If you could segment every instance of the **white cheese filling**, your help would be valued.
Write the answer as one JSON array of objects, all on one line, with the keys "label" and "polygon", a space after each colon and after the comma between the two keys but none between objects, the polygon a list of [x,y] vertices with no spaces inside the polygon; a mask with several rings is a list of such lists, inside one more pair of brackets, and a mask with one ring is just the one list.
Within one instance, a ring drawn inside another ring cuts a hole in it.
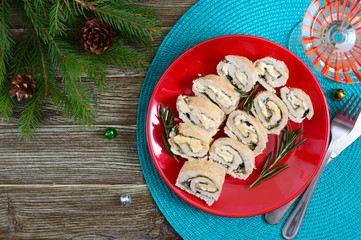
[{"label": "white cheese filling", "polygon": [[185,113],[193,114],[196,119],[202,124],[203,128],[207,129],[216,127],[216,125],[215,121],[211,119],[204,114],[192,109],[191,108],[184,100],[182,101],[178,101],[178,107],[180,112]]},{"label": "white cheese filling", "polygon": [[258,103],[261,110],[262,115],[267,118],[269,117],[269,114],[265,105],[262,99],[259,99]]},{"label": "white cheese filling", "polygon": [[223,71],[225,75],[230,75],[233,79],[237,79],[242,85],[246,85],[247,83],[247,76],[244,72],[240,71],[241,70],[237,68],[233,65],[229,63],[224,63],[222,67],[222,71]]},{"label": "white cheese filling", "polygon": [[257,70],[260,75],[265,75],[266,71],[268,72],[271,77],[275,79],[279,77],[280,74],[279,73],[273,65],[267,64],[263,62],[260,62],[257,66]]},{"label": "white cheese filling", "polygon": [[290,92],[287,96],[287,98],[290,102],[293,108],[296,109],[303,106],[304,109],[307,109],[307,107],[305,103],[305,102],[302,101],[295,96],[293,92]]},{"label": "white cheese filling", "polygon": [[211,91],[214,95],[216,99],[215,99],[218,103],[226,108],[228,108],[235,104],[235,101],[234,101],[222,91],[221,90],[216,88],[213,86],[205,86],[199,82],[197,80],[195,83],[196,90],[197,88],[200,92],[204,92],[210,95],[207,91]]},{"label": "white cheese filling", "polygon": [[232,163],[234,158],[240,158],[240,156],[238,152],[231,147],[229,146],[224,145],[220,145],[215,148],[215,153],[220,156],[220,157],[224,159],[224,161],[228,163]]},{"label": "white cheese filling", "polygon": [[245,123],[246,119],[245,116],[241,115],[238,115],[234,120],[236,128],[240,131],[243,136],[244,137],[248,137],[252,143],[257,143],[258,141],[258,137],[256,133],[256,131],[253,125],[249,125],[249,126]]},{"label": "white cheese filling", "polygon": [[281,111],[279,107],[272,101],[268,101],[267,104],[268,106],[273,112],[276,119],[276,120],[280,120],[281,118]]},{"label": "white cheese filling", "polygon": [[212,193],[217,191],[218,188],[217,187],[211,180],[204,177],[197,177],[196,180],[198,182],[197,187],[203,191],[210,192]]},{"label": "white cheese filling", "polygon": [[178,145],[187,143],[191,149],[192,152],[195,153],[199,153],[202,149],[202,144],[200,140],[198,139],[193,138],[179,135],[178,135],[174,137],[174,142],[178,144]]},{"label": "white cheese filling", "polygon": [[[267,104],[269,110],[271,110],[274,114],[275,120],[280,120],[281,118],[281,111],[279,107],[272,101],[268,101],[266,104]],[[269,118],[271,114],[272,113],[268,111],[267,108],[262,99],[258,99],[260,100],[258,102],[261,109],[261,111],[264,117]]]}]

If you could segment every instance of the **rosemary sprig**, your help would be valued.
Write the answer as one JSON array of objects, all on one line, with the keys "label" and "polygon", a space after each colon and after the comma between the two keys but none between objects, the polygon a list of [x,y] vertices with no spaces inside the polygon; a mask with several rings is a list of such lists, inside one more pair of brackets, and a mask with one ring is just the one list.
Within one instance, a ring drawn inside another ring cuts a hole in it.
[{"label": "rosemary sprig", "polygon": [[293,144],[296,138],[304,132],[303,130],[299,129],[293,133],[290,125],[283,130],[282,143],[278,135],[277,138],[277,144],[275,156],[273,162],[270,164],[273,155],[273,151],[269,154],[259,176],[249,187],[249,189],[258,185],[265,180],[269,179],[290,166],[289,164],[277,165],[286,155],[289,152],[306,141],[306,139],[300,139],[297,143]]},{"label": "rosemary sprig", "polygon": [[257,86],[254,86],[251,92],[245,92],[237,88],[234,89],[241,94],[241,100],[239,105],[238,107],[238,109],[241,105],[244,110],[245,108],[248,115],[253,105],[255,93],[259,85],[255,85]]},{"label": "rosemary sprig", "polygon": [[162,140],[165,147],[168,153],[178,162],[180,161],[177,158],[170,149],[170,146],[168,142],[170,132],[171,132],[173,126],[174,118],[174,111],[172,114],[172,110],[171,107],[168,111],[168,107],[164,107],[161,103],[160,108],[160,115],[162,124],[163,132],[161,136],[162,136]]}]

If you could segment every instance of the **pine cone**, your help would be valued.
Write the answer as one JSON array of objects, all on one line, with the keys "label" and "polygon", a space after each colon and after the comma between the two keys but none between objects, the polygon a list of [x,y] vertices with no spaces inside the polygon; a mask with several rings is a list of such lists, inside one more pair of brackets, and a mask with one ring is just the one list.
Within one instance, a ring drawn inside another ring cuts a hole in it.
[{"label": "pine cone", "polygon": [[31,76],[27,75],[17,75],[16,77],[12,78],[12,81],[9,93],[11,97],[15,96],[17,97],[17,101],[21,101],[23,98],[27,99],[31,98],[35,91],[35,83]]},{"label": "pine cone", "polygon": [[80,42],[83,46],[86,51],[89,51],[97,54],[101,54],[108,50],[113,44],[116,33],[114,29],[110,26],[104,23],[98,18],[90,18],[85,21],[80,27],[78,33],[78,37]]}]

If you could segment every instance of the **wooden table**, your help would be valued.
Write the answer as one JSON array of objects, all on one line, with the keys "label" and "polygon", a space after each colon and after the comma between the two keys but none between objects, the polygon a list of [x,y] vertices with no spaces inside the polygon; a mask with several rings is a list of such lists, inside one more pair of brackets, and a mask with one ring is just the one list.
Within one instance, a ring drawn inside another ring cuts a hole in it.
[{"label": "wooden table", "polygon": [[[136,132],[136,120],[139,95],[147,70],[130,72],[118,69],[111,79],[114,87],[102,95],[94,89],[93,94],[98,104],[97,124],[94,129],[83,129],[77,126],[50,105],[46,107],[43,122],[30,144],[18,139],[18,125],[19,109],[15,111],[12,122],[0,122],[0,239],[159,239],[181,239],[171,227],[157,207],[146,185],[137,155]],[[166,34],[177,21],[197,0],[184,1],[178,0],[165,1],[159,0],[149,0],[139,4],[157,9],[163,34],[161,38],[155,40],[158,47]],[[105,139],[104,131],[107,126],[115,126],[118,131],[118,137],[112,140]],[[130,194],[133,202],[128,206],[122,206],[119,199],[122,194]],[[14,35],[21,35],[22,29],[13,29]]]}]

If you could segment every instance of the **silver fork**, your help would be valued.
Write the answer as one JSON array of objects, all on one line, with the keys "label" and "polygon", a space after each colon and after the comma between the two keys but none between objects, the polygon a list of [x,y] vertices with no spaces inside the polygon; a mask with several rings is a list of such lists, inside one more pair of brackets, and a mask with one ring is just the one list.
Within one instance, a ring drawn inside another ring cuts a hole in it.
[{"label": "silver fork", "polygon": [[287,239],[293,239],[296,235],[300,227],[313,193],[320,178],[330,156],[334,148],[340,139],[349,134],[354,127],[355,123],[361,112],[361,107],[353,118],[353,116],[361,100],[358,101],[356,105],[353,109],[350,114],[349,113],[357,97],[355,98],[345,112],[343,112],[349,102],[354,94],[353,94],[345,103],[333,119],[331,123],[331,140],[329,144],[328,149],[325,156],[321,166],[317,174],[312,181],[306,190],[298,203],[287,220],[282,230],[283,237]]}]

